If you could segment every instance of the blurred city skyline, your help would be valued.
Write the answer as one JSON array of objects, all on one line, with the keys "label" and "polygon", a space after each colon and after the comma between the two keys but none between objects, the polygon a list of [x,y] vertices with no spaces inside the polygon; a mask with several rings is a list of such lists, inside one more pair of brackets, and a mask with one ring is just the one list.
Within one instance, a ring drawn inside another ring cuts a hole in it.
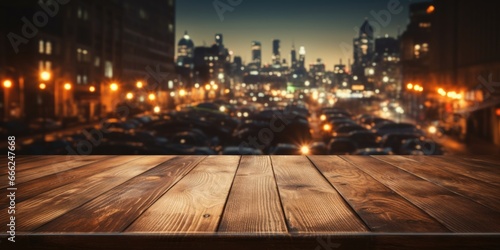
[{"label": "blurred city skyline", "polygon": [[[272,41],[278,38],[281,42],[281,56],[290,63],[290,51],[294,43],[297,52],[300,46],[304,46],[306,50],[306,67],[315,62],[319,57],[325,63],[327,70],[332,70],[334,65],[339,63],[340,58],[345,64],[350,59],[352,63],[352,39],[358,36],[360,27],[366,19],[375,27],[375,37],[391,36],[395,38],[404,32],[409,21],[409,4],[419,2],[429,2],[421,0],[384,0],[330,1],[324,0],[302,1],[264,1],[260,0],[244,1],[234,7],[223,1],[219,1],[220,16],[213,4],[218,1],[187,0],[176,2],[176,41],[182,38],[186,30],[196,46],[209,46],[214,43],[214,37],[217,32],[223,34],[225,47],[234,52],[233,56],[241,56],[245,63],[251,63],[251,41],[259,41],[262,45],[262,56],[263,64],[271,63],[272,55]],[[388,4],[392,4],[397,11],[388,18],[383,14],[388,12]],[[231,7],[227,11],[221,10],[226,7]]]}]

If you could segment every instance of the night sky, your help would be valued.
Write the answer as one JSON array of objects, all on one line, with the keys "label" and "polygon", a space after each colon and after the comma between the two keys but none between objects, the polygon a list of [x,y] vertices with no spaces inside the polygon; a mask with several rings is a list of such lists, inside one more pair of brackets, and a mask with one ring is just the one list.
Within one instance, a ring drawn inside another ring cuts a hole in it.
[{"label": "night sky", "polygon": [[[291,47],[293,41],[298,52],[299,46],[305,46],[306,52],[306,65],[315,62],[317,58],[322,58],[328,70],[332,70],[334,64],[338,63],[341,58],[345,64],[348,58],[352,58],[352,39],[358,33],[359,29],[365,18],[379,25],[381,29],[375,31],[376,37],[386,35],[397,37],[399,27],[402,34],[409,21],[408,7],[411,2],[422,2],[418,0],[303,0],[238,0],[242,3],[233,7],[233,11],[225,11],[222,21],[213,4],[214,0],[178,0],[177,5],[176,32],[176,43],[183,35],[186,29],[197,47],[198,46],[214,44],[214,33],[223,33],[225,46],[241,57],[247,64],[251,59],[251,41],[256,40],[262,42],[263,58],[263,63],[271,62],[272,39],[281,39],[281,54],[289,64]],[[388,10],[387,4],[391,1],[399,2],[403,9],[400,14],[392,14],[389,24],[384,27],[383,23],[374,18],[371,11],[378,12]],[[217,0],[223,3],[229,3],[229,0]]]}]

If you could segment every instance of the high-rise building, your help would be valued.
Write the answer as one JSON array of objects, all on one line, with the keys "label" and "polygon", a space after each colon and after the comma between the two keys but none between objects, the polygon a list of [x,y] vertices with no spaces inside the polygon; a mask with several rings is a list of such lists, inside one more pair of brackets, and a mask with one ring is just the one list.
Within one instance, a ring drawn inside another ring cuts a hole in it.
[{"label": "high-rise building", "polygon": [[303,69],[305,69],[305,61],[306,51],[304,46],[301,46],[299,49],[299,55],[298,68]]},{"label": "high-rise building", "polygon": [[261,68],[262,60],[262,47],[260,42],[258,41],[254,41],[253,40],[251,50],[252,48],[252,64],[258,68]]},{"label": "high-rise building", "polygon": [[291,67],[292,69],[296,69],[297,67],[297,54],[295,48],[294,44],[293,46],[292,44],[291,57]]},{"label": "high-rise building", "polygon": [[281,63],[280,45],[280,41],[279,39],[275,39],[274,41],[273,39],[273,52],[272,61],[273,65],[275,65],[279,66]]},{"label": "high-rise building", "polygon": [[[175,0],[142,1],[136,0],[110,1],[94,1],[74,0],[72,1],[19,1],[0,3],[0,23],[5,24],[15,21],[12,25],[0,25],[0,34],[4,34],[4,39],[9,32],[22,33],[22,22],[17,22],[24,16],[30,16],[35,11],[43,11],[38,4],[58,4],[58,12],[43,29],[39,29],[35,37],[28,43],[17,46],[18,52],[13,49],[10,43],[4,43],[6,53],[1,56],[10,60],[0,60],[0,69],[9,68],[19,81],[12,82],[15,88],[24,83],[23,89],[15,89],[22,98],[15,100],[18,107],[38,107],[29,112],[22,108],[17,112],[16,117],[21,118],[32,119],[43,115],[59,118],[78,116],[95,119],[98,115],[113,111],[117,101],[121,99],[119,95],[111,93],[109,86],[110,82],[116,81],[123,91],[134,88],[136,81],[155,83],[166,79],[166,75],[174,71],[175,33]],[[41,71],[49,71],[51,76],[44,89],[43,105],[38,101],[40,77]],[[156,74],[144,80],[148,73],[148,68]]]},{"label": "high-rise building", "polygon": [[359,36],[353,39],[353,52],[354,62],[352,68],[353,74],[360,76],[364,76],[366,67],[370,67],[373,61],[374,53],[374,28],[369,24],[368,20],[365,20],[361,27],[359,31]]},{"label": "high-rise building", "polygon": [[223,35],[219,33],[217,34],[215,34],[215,41],[216,45],[220,47],[221,49],[223,46]]},{"label": "high-rise building", "polygon": [[186,31],[182,39],[179,40],[178,44],[177,65],[179,67],[190,67],[190,66],[194,62],[192,62],[194,55],[194,43],[189,36],[187,31]]}]

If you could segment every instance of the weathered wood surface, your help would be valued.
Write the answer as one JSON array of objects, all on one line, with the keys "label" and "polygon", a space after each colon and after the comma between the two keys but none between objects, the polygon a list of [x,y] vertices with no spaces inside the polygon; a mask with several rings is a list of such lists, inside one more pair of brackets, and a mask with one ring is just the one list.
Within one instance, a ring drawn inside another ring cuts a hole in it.
[{"label": "weathered wood surface", "polygon": [[[363,156],[99,156],[81,156],[70,158],[63,156],[19,157],[16,167],[16,246],[7,241],[6,229],[0,232],[0,249],[11,249],[70,249],[75,246],[79,249],[278,249],[500,249],[500,161],[493,157],[482,157]],[[0,202],[0,225],[9,223],[8,200],[4,198]],[[7,172],[0,173],[3,198],[7,193]]]}]

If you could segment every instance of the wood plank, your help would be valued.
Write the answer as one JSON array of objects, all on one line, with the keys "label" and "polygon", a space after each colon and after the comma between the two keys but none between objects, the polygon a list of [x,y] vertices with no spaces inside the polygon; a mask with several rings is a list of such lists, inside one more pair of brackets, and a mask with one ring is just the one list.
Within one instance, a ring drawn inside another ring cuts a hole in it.
[{"label": "wood plank", "polygon": [[420,208],[433,217],[453,232],[499,232],[500,226],[497,222],[500,221],[500,213],[477,203],[469,199],[454,193],[442,187],[400,169],[387,163],[371,157],[349,156],[340,156],[353,164],[383,184],[387,186]]},{"label": "wood plank", "polygon": [[404,156],[410,159],[420,162],[430,164],[435,164],[439,166],[439,167],[452,173],[459,173],[474,179],[481,181],[487,182],[493,185],[500,187],[500,174],[495,169],[487,167],[475,167],[457,162],[457,157],[453,157],[449,156],[444,158],[440,157],[430,156]]},{"label": "wood plank", "polygon": [[209,156],[158,200],[142,215],[125,230],[128,232],[151,232],[174,233],[215,232],[217,228],[239,163],[240,156]]},{"label": "wood plank", "polygon": [[180,156],[170,159],[151,169],[156,163],[151,162],[152,155],[143,158],[134,165],[126,167],[133,169],[138,165],[150,169],[144,173],[145,169],[141,169],[141,174],[127,175],[128,179],[120,184],[115,185],[102,195],[94,195],[96,198],[80,207],[69,212],[39,228],[37,231],[44,232],[121,232],[135,220],[160,197],[170,188],[194,168],[205,156]]},{"label": "wood plank", "polygon": [[287,228],[284,217],[269,156],[242,156],[224,211],[218,231],[225,232],[264,233],[282,233],[287,232]]},{"label": "wood plank", "polygon": [[[491,171],[495,171],[496,173],[500,174],[500,161],[490,161],[487,159],[481,158],[481,156],[471,157],[461,157],[453,156],[453,160],[456,161],[460,162],[460,164],[463,164],[479,168],[486,168]],[[450,159],[451,156],[440,156],[436,158],[447,160]]]},{"label": "wood plank", "polygon": [[[97,196],[126,181],[136,175],[144,171],[141,165],[141,156],[124,156],[113,159],[106,163],[110,164],[114,163],[113,167],[105,171],[98,172],[91,176],[77,180],[72,183],[40,194],[25,201],[16,203],[16,217],[18,221],[16,228],[19,231],[31,231],[53,219],[93,199]],[[7,214],[0,214],[0,222],[7,222]],[[145,167],[154,167],[150,164]],[[22,194],[20,188],[18,193]]]},{"label": "wood plank", "polygon": [[413,174],[438,185],[446,188],[453,192],[467,197],[483,205],[500,212],[500,187],[485,182],[470,178],[458,172],[451,172],[441,168],[440,165],[417,162],[401,156],[373,156],[376,158]]},{"label": "wood plank", "polygon": [[[16,185],[17,185],[43,177],[54,174],[60,173],[71,169],[78,168],[105,158],[111,156],[75,156],[71,157],[63,156],[54,156],[43,160],[32,163],[26,165],[26,170],[22,170],[24,165],[21,165],[19,169],[16,165]],[[7,183],[1,183],[0,188],[4,188],[7,187]],[[0,178],[7,178],[5,175],[4,176],[0,176]]]},{"label": "wood plank", "polygon": [[[50,167],[46,168],[48,173],[53,172],[58,168],[66,169],[71,168],[67,170],[48,175],[26,182],[16,185],[17,189],[23,190],[16,195],[16,201],[18,202],[23,201],[42,193],[86,178],[112,168],[133,160],[139,156],[116,157],[114,156],[101,156],[97,157],[91,156],[84,156],[76,160],[63,163],[64,165],[55,166],[54,168]],[[6,207],[5,204],[0,204],[0,208]],[[54,156],[54,160],[57,161],[58,156]],[[88,157],[88,161],[84,159]]]},{"label": "wood plank", "polygon": [[449,232],[448,229],[424,212],[402,197],[395,193],[390,189],[356,167],[337,156],[308,156],[315,165],[325,177],[339,192],[369,227],[371,231],[378,232]]},{"label": "wood plank", "polygon": [[338,193],[324,178],[305,156],[271,156],[273,167],[275,172],[275,176],[285,215],[289,232],[294,233],[317,232],[363,232],[368,230],[365,225]]}]

